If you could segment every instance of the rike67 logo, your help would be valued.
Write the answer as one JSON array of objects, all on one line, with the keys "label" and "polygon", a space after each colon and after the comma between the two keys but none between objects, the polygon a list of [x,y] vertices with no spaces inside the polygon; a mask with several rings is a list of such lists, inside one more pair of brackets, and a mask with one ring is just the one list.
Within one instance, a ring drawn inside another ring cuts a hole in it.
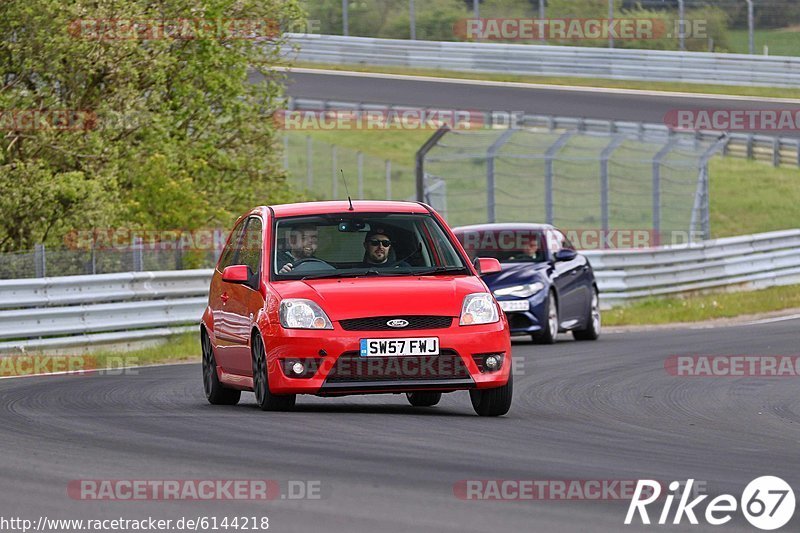
[{"label": "rike67 logo", "polygon": [[[693,479],[688,479],[681,494],[677,492],[684,484],[674,481],[668,485],[669,492],[663,500],[663,505],[657,519],[657,524],[664,525],[669,522],[675,498],[679,500],[672,516],[671,524],[680,524],[684,517],[693,525],[698,525],[698,514],[710,525],[722,525],[730,521],[739,508],[748,522],[753,526],[761,530],[775,530],[789,522],[795,511],[795,495],[789,484],[782,479],[774,476],[762,476],[751,481],[745,488],[739,501],[733,495],[725,494],[717,496],[706,503],[705,511],[701,513],[702,504],[709,495],[700,495],[691,500]],[[638,480],[624,523],[628,525],[632,524],[637,513],[642,524],[652,524],[647,507],[661,498],[662,486],[657,480]],[[659,510],[651,508],[650,512]]]}]

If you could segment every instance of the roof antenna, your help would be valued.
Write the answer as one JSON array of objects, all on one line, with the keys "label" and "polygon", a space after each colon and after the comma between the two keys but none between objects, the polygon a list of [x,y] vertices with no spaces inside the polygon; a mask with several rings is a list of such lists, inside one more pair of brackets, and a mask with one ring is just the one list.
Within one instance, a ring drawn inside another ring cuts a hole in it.
[{"label": "roof antenna", "polygon": [[349,202],[350,208],[349,206],[349,211],[354,211],[354,210],[352,202],[347,185],[347,184],[343,171],[340,167],[340,171],[345,188],[348,196],[347,197]]}]

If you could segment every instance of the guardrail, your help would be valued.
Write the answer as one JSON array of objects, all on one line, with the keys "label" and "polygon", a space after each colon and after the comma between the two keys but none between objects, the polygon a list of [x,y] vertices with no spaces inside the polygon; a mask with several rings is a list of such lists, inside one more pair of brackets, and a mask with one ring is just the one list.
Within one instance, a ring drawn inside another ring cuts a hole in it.
[{"label": "guardrail", "polygon": [[[713,130],[703,130],[689,133],[671,129],[664,124],[648,123],[642,122],[526,114],[510,118],[507,112],[485,111],[481,120],[486,127],[508,128],[510,126],[524,128],[542,128],[551,131],[572,131],[606,133],[619,133],[642,139],[655,136],[665,137],[676,134],[693,136],[698,143],[718,141],[725,133]],[[785,166],[800,167],[800,138],[786,138],[764,135],[733,132],[726,134],[726,143],[722,153],[727,156],[751,159],[771,163],[774,167]],[[398,113],[420,111],[420,107],[403,105],[296,98],[289,98],[285,105],[291,110],[322,111],[338,111]]]},{"label": "guardrail", "polygon": [[0,280],[0,353],[42,349],[59,349],[89,345],[114,344],[158,338],[195,329],[205,308],[212,269],[178,271],[140,272],[12,280]]},{"label": "guardrail", "polygon": [[624,80],[682,82],[745,86],[800,87],[800,58],[777,56],[648,50],[638,50],[518,44],[424,41],[385,39],[328,35],[289,34],[290,41],[300,47],[295,57],[300,61],[339,64],[357,64],[542,76],[567,76]]},{"label": "guardrail", "polygon": [[585,251],[595,270],[602,301],[606,307],[617,305],[631,299],[654,296],[670,295],[709,289],[746,290],[800,283],[800,229],[704,241],[696,244],[644,250]]},{"label": "guardrail", "polygon": [[[0,353],[66,348],[103,344],[112,344],[164,337],[176,333],[195,330],[206,306],[208,286],[212,270],[198,270],[134,273],[0,281]],[[604,307],[615,306],[636,298],[684,293],[709,289],[746,290],[800,283],[800,229],[706,241],[696,244],[649,249],[584,251],[594,267]]]}]

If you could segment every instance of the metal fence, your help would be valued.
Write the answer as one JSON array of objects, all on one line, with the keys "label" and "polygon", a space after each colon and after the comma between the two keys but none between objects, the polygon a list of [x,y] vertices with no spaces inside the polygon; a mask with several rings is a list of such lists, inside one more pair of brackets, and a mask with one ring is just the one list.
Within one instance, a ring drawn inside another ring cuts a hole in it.
[{"label": "metal fence", "polygon": [[[708,160],[723,149],[726,138],[703,142],[693,136],[671,135],[666,132],[650,132],[641,136],[623,132],[607,133],[530,127],[499,130],[449,131],[422,154],[423,183],[438,183],[447,201],[437,206],[452,226],[488,222],[543,221],[569,231],[595,230],[602,235],[614,230],[647,230],[655,245],[672,243],[677,234],[683,241],[709,237]],[[417,198],[426,199],[426,191],[420,190]]]},{"label": "metal fence", "polygon": [[586,251],[595,272],[605,306],[618,305],[632,299],[687,293],[712,289],[739,290],[752,290],[800,283],[800,230],[782,231],[712,240],[688,246],[667,247],[651,250]]},{"label": "metal fence", "polygon": [[194,329],[206,304],[211,270],[197,270],[125,273],[12,280],[0,280],[0,353],[26,350],[67,348],[101,344],[111,344],[157,338]]},{"label": "metal fence", "polygon": [[[658,17],[661,24],[672,27],[669,32],[654,39],[620,40],[611,35],[594,38],[591,42],[610,47],[672,49],[676,50],[697,49],[712,51],[720,45],[736,52],[769,54],[773,47],[785,52],[785,38],[764,30],[797,24],[800,20],[800,9],[790,1],[738,0],[641,0],[634,2],[607,0],[595,2],[591,13],[586,13],[586,5],[573,2],[560,2],[556,7],[543,0],[524,2],[499,2],[488,3],[475,0],[443,6],[414,0],[393,0],[390,5],[386,0],[364,0],[356,3],[342,0],[341,4],[315,2],[308,5],[310,22],[307,31],[349,36],[422,39],[427,40],[460,40],[467,36],[457,30],[468,18],[481,19],[485,23],[518,17],[534,22],[568,20],[572,18],[603,17],[629,19],[633,17]],[[552,32],[535,31],[535,35],[516,37],[529,42],[564,44],[576,46],[587,44],[586,38],[560,39]],[[724,27],[709,28],[710,8],[717,10],[717,23],[729,29],[727,36]],[[487,25],[485,29],[490,34],[498,32]]]},{"label": "metal fence", "polygon": [[[485,111],[479,119],[481,125],[488,129],[506,129],[511,125],[521,128],[543,128],[553,131],[577,130],[583,132],[590,132],[614,134],[621,133],[642,139],[651,135],[667,135],[674,131],[664,124],[545,115],[528,115],[510,116],[505,112]],[[749,133],[732,132],[727,134],[727,142],[723,150],[723,155],[738,158],[745,158],[769,163],[775,166],[800,167],[800,138],[781,137]],[[419,111],[419,107],[361,102],[351,102],[328,100],[290,98],[286,104],[288,109],[297,110],[339,112],[365,112],[374,111],[386,113],[394,112]],[[711,130],[701,130],[691,133],[699,143],[716,142],[724,132]],[[303,168],[293,168],[293,173],[298,180],[302,177]],[[470,111],[470,116],[475,117],[475,111]],[[303,148],[298,145],[294,152]],[[328,163],[322,162],[327,169]]]},{"label": "metal fence", "polygon": [[389,160],[376,157],[361,151],[326,142],[301,131],[285,132],[283,142],[284,150],[283,159],[290,183],[295,189],[306,194],[309,198],[318,200],[339,199],[346,197],[345,179],[352,199],[413,199],[415,195],[413,168]]},{"label": "metal fence", "polygon": [[[0,254],[0,279],[31,278],[56,274],[63,275],[102,274],[117,272],[204,268],[214,267],[227,235],[227,228],[209,229],[208,245],[201,250],[178,239],[169,242],[146,239],[135,240],[136,232],[132,230],[126,240],[116,236],[106,239],[106,244],[73,247],[36,245],[33,250]],[[339,168],[344,170],[353,197],[368,199],[390,199],[413,200],[417,198],[414,168],[372,156],[361,151],[327,143],[303,131],[291,131],[284,134],[284,163],[291,186],[311,199],[342,198],[345,192]],[[535,115],[517,116],[516,128],[560,134],[571,131],[587,134],[597,134],[634,139],[665,138],[672,134],[667,126],[659,124]],[[800,139],[733,133],[725,137],[721,152],[728,157],[749,158],[779,166],[800,166]],[[416,107],[368,103],[302,99],[289,99],[287,109],[318,111],[392,112],[419,111]],[[444,213],[448,212],[447,182],[431,173],[424,182],[423,200]],[[509,128],[509,116],[505,113],[487,112],[478,120],[491,136]],[[709,146],[721,139],[718,131],[699,131],[681,141],[698,147]],[[689,224],[702,234],[704,215]],[[587,158],[598,157],[596,146],[587,153]],[[606,171],[615,169],[613,156]],[[624,154],[624,145],[611,154]],[[502,161],[496,171],[504,173]],[[609,208],[609,224],[613,216],[613,209]],[[449,207],[459,210],[457,201]],[[649,176],[650,169],[640,170]]]},{"label": "metal fence", "polygon": [[290,52],[297,60],[316,63],[372,65],[540,76],[560,76],[645,81],[680,82],[742,86],[786,87],[800,88],[800,58],[791,57],[650,50],[634,50],[559,46],[382,39],[328,35],[291,34],[291,42],[299,47],[298,51]]},{"label": "metal fence", "polygon": [[[63,276],[97,275],[113,273],[210,268],[215,265],[227,236],[227,230],[218,228],[207,232],[216,236],[206,249],[185,248],[181,240],[167,241],[148,241],[139,237],[130,238],[130,244],[115,242],[92,241],[85,246],[46,246],[42,244],[35,244],[34,250],[0,253],[0,279],[13,279],[40,278],[56,274]],[[136,235],[136,231],[120,228],[119,233]]]},{"label": "metal fence", "polygon": [[[57,349],[75,349],[82,346],[122,343],[163,337],[177,333],[196,330],[206,304],[211,270],[188,270],[176,272],[150,272],[0,281],[0,353]],[[696,244],[640,250],[597,250],[585,252],[594,267],[604,308],[643,297],[693,292],[711,289],[744,290],[800,283],[800,229],[715,240]]]}]

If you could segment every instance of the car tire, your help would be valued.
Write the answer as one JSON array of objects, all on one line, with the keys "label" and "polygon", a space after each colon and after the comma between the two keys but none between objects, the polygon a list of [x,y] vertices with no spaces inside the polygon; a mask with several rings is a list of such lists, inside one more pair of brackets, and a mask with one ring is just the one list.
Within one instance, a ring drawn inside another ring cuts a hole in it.
[{"label": "car tire", "polygon": [[255,394],[257,404],[263,411],[284,411],[291,410],[295,405],[296,399],[296,395],[276,395],[271,392],[269,387],[268,374],[266,362],[266,356],[263,343],[259,334],[255,334],[252,339],[253,383],[253,390]]},{"label": "car tire", "polygon": [[476,413],[480,416],[500,416],[506,414],[509,410],[511,405],[513,392],[513,377],[510,373],[508,381],[505,385],[497,388],[480,390],[476,389],[470,390],[470,397],[472,405]]},{"label": "car tire", "polygon": [[241,391],[224,387],[218,378],[217,371],[217,367],[210,339],[205,329],[201,333],[202,367],[205,397],[211,405],[235,405],[239,402],[241,395]]},{"label": "car tire", "polygon": [[550,291],[545,309],[546,323],[544,329],[532,335],[533,342],[537,344],[555,344],[559,326],[558,309],[556,297],[554,292]]},{"label": "car tire", "polygon": [[411,405],[417,407],[431,407],[437,405],[441,399],[442,396],[442,392],[424,391],[416,392],[406,393],[406,397]]},{"label": "car tire", "polygon": [[585,318],[586,328],[578,330],[573,330],[572,334],[575,339],[581,341],[589,341],[596,340],[600,337],[601,323],[601,319],[599,299],[599,294],[596,288],[593,288],[591,301]]}]

